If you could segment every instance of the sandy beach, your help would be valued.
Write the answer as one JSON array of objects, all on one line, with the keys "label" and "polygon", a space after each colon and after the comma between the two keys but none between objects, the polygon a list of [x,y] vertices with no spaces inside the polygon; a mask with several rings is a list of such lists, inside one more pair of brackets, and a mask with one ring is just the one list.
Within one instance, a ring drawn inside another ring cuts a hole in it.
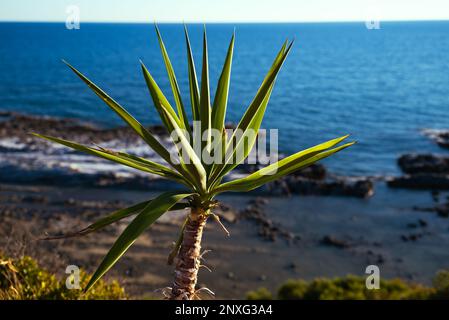
[{"label": "sandy beach", "polygon": [[[398,277],[409,281],[429,284],[437,270],[449,268],[449,221],[447,217],[448,190],[416,190],[389,187],[391,177],[339,177],[322,166],[315,166],[310,170],[246,194],[224,194],[217,199],[223,204],[216,211],[231,234],[228,238],[218,224],[211,220],[207,225],[202,250],[212,250],[203,256],[206,267],[200,269],[199,285],[207,287],[216,293],[217,298],[244,298],[248,291],[263,287],[274,291],[285,281],[292,278],[313,279],[319,277],[335,277],[349,274],[363,275],[367,266],[373,264],[378,265],[384,279]],[[65,266],[73,264],[92,273],[118,236],[132,219],[127,218],[96,233],[81,237],[60,240],[40,241],[42,237],[79,230],[111,212],[154,197],[158,194],[173,188],[172,184],[163,183],[153,176],[141,176],[134,170],[108,165],[103,161],[42,142],[29,136],[29,130],[58,135],[89,144],[93,142],[119,149],[127,148],[133,153],[149,157],[155,156],[145,148],[124,128],[105,129],[70,119],[44,118],[3,112],[0,133],[1,164],[0,169],[0,247],[7,254],[13,256],[30,255],[59,277],[65,277]],[[167,258],[185,215],[186,211],[175,211],[165,215],[144,234],[106,276],[119,279],[131,296],[139,298],[163,298],[157,290],[171,285],[173,266],[167,266]],[[406,185],[410,179],[416,179],[423,170],[431,174],[435,167],[443,179],[447,165],[436,157],[412,158],[406,161],[406,172],[419,175],[399,177],[398,182]],[[153,131],[165,142],[166,137],[159,127],[152,127]],[[236,174],[243,175],[255,168],[243,167]],[[430,174],[425,181],[435,181]]]},{"label": "sandy beach", "polygon": [[[200,272],[199,283],[217,293],[217,298],[244,298],[247,291],[263,286],[273,290],[289,278],[331,277],[349,274],[363,275],[367,265],[376,263],[380,268],[382,277],[389,278],[398,277],[415,282],[429,283],[437,270],[449,267],[449,255],[445,249],[449,243],[449,221],[433,213],[413,210],[411,206],[430,207],[434,201],[428,192],[416,191],[387,190],[379,185],[376,197],[369,199],[357,199],[338,197],[297,196],[287,197],[267,197],[228,195],[219,198],[225,207],[217,211],[232,235],[228,238],[218,225],[210,220],[204,235],[203,249],[212,251],[205,255],[205,263],[212,271],[202,268]],[[39,241],[42,236],[80,229],[100,217],[119,208],[154,196],[157,192],[129,191],[113,188],[66,188],[58,186],[44,186],[1,184],[0,189],[1,208],[0,219],[1,246],[9,254],[29,254],[59,276],[63,277],[66,265],[75,264],[90,272],[94,270],[115,239],[130,220],[126,219],[97,233],[81,237],[61,240]],[[107,276],[120,279],[129,294],[135,297],[162,297],[156,290],[170,285],[173,267],[166,265],[172,242],[176,239],[185,212],[175,211],[166,215],[145,233]],[[255,210],[269,220],[257,219],[247,213]],[[263,224],[268,222],[270,232]]]}]

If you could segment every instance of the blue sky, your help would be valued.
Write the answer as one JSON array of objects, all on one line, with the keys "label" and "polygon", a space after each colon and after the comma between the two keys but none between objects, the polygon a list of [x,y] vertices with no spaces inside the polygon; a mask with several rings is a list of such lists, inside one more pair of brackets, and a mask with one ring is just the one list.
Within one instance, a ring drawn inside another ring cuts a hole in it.
[{"label": "blue sky", "polygon": [[102,22],[211,22],[300,22],[323,21],[364,21],[371,17],[381,21],[390,20],[449,20],[449,0],[321,0],[173,0],[28,0],[0,0],[0,21],[65,21],[67,16],[66,9],[69,4],[79,6],[81,22],[95,21]]}]

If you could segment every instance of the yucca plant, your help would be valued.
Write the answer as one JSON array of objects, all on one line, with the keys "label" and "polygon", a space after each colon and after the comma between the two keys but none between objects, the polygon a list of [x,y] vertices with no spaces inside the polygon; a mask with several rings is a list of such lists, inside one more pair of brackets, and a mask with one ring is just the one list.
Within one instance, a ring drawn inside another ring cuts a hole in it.
[{"label": "yucca plant", "polygon": [[[176,105],[176,111],[171,105],[144,64],[140,63],[144,78],[148,87],[153,103],[169,133],[177,133],[171,137],[177,148],[175,158],[147,128],[140,123],[113,99],[70,64],[66,63],[75,73],[163,159],[166,163],[159,163],[133,155],[96,146],[87,146],[61,139],[39,134],[34,135],[59,144],[179,183],[184,187],[182,191],[171,191],[163,193],[153,199],[117,211],[82,230],[65,236],[86,235],[129,216],[136,216],[115,242],[90,280],[85,290],[89,290],[119,259],[144,231],[166,212],[186,208],[190,210],[186,216],[178,238],[168,259],[170,264],[176,258],[173,283],[168,292],[168,299],[193,299],[197,297],[196,285],[201,256],[200,252],[203,229],[209,217],[219,222],[213,210],[217,203],[216,196],[221,193],[230,191],[239,192],[249,191],[301,169],[352,145],[354,142],[336,146],[348,137],[346,136],[334,139],[299,152],[270,165],[245,177],[231,181],[223,182],[224,177],[248,156],[256,141],[256,135],[239,135],[233,134],[227,137],[224,124],[228,98],[235,34],[232,36],[212,104],[210,99],[207,38],[204,28],[201,85],[198,84],[187,28],[184,27],[187,51],[191,112],[194,123],[200,123],[200,136],[207,138],[201,140],[202,154],[193,149],[196,139],[189,120],[174,71],[157,25],[156,32]],[[237,129],[244,133],[251,131],[258,133],[277,75],[293,45],[286,40],[276,57],[255,96],[238,124]],[[206,163],[201,155],[215,153],[217,144],[223,152],[218,161]],[[221,133],[216,141],[212,142],[211,128]]]}]

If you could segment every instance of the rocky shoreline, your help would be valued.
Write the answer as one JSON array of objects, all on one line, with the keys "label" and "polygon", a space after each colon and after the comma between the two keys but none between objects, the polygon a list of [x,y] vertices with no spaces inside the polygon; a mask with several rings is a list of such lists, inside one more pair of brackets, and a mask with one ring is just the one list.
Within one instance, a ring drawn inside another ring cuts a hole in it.
[{"label": "rocky shoreline", "polygon": [[[438,216],[446,218],[449,217],[449,197],[446,197],[446,201],[441,201],[440,194],[442,191],[449,190],[449,154],[418,154],[415,153],[411,154],[404,154],[399,157],[397,161],[398,166],[405,175],[397,177],[393,177],[387,180],[387,185],[392,188],[419,190],[427,190],[431,192],[435,205],[432,207],[423,208],[419,207],[413,207],[416,210],[431,212],[436,212]],[[443,130],[437,130],[439,131],[423,132],[427,135],[442,148],[449,148],[449,131]]]},{"label": "rocky shoreline", "polygon": [[[175,187],[170,183],[161,180],[156,176],[142,175],[134,170],[121,167],[101,160],[50,144],[28,134],[34,132],[56,136],[90,145],[96,144],[129,152],[163,162],[127,127],[103,128],[73,119],[31,116],[13,112],[0,112],[0,153],[2,157],[0,161],[0,182],[9,183],[48,184],[63,184],[68,186],[93,187],[109,187],[125,189],[142,190],[158,189],[161,185],[165,188]],[[431,154],[402,154],[396,162],[404,175],[391,177],[356,177],[340,176],[328,171],[322,164],[316,164],[271,183],[258,190],[257,193],[275,196],[305,195],[338,196],[368,198],[374,195],[376,181],[385,181],[390,188],[397,188],[427,190],[449,190],[449,155]],[[441,130],[424,132],[444,149],[449,139],[449,131]],[[163,127],[158,125],[148,127],[167,148],[171,147],[168,134]],[[248,174],[260,168],[258,164],[243,164],[238,167],[239,174]]]},{"label": "rocky shoreline", "polygon": [[439,146],[442,148],[449,149],[449,130],[425,130],[424,133],[427,136],[432,140]]},{"label": "rocky shoreline", "polygon": [[405,154],[398,158],[398,165],[405,174],[404,176],[399,177],[395,177],[388,181],[388,185],[395,188],[402,188],[432,190],[449,190],[449,156],[430,154]]},{"label": "rocky shoreline", "polygon": [[[200,277],[206,284],[213,283],[223,297],[235,297],[236,290],[242,293],[260,286],[274,287],[289,277],[334,276],[362,272],[367,264],[380,264],[387,275],[426,281],[426,274],[432,274],[447,261],[444,249],[441,245],[447,237],[448,226],[441,222],[441,217],[449,217],[449,199],[444,190],[444,182],[449,174],[449,159],[446,155],[428,154],[404,154],[398,158],[398,166],[404,175],[395,177],[344,177],[331,172],[322,164],[315,164],[306,169],[276,181],[247,195],[229,194],[221,196],[222,205],[216,210],[221,220],[231,233],[229,238],[212,220],[206,231],[206,248],[215,252],[206,263],[212,269],[220,270],[218,274],[203,273]],[[63,148],[56,148],[29,135],[30,130],[57,136],[88,144],[96,143],[150,158],[155,155],[126,128],[101,128],[74,120],[29,116],[12,113],[0,113],[0,202],[0,220],[1,247],[10,252],[26,252],[46,260],[43,264],[58,272],[64,270],[61,263],[72,263],[84,266],[91,271],[129,221],[124,221],[101,231],[102,242],[92,241],[97,235],[51,242],[36,241],[46,233],[53,235],[81,228],[105,214],[175,186],[156,178],[120,170],[119,166],[107,167],[105,163]],[[172,269],[166,267],[167,255],[176,237],[184,212],[169,214],[156,224],[137,246],[110,275],[124,280],[131,293],[139,295],[151,288],[163,287],[169,283]],[[149,127],[165,144],[170,142],[161,127]],[[258,169],[259,165],[241,165],[239,175],[248,174]],[[427,260],[439,257],[435,261],[426,265],[426,273],[421,270],[420,262],[426,253]],[[263,268],[268,257],[272,263]],[[321,263],[327,259],[333,263]]]},{"label": "rocky shoreline", "polygon": [[[130,129],[124,127],[112,128],[100,128],[91,124],[72,119],[63,119],[32,116],[11,112],[0,112],[0,152],[3,156],[0,162],[0,182],[11,183],[45,184],[90,187],[110,187],[139,190],[146,190],[158,188],[162,182],[165,188],[173,188],[172,183],[161,180],[156,176],[141,175],[132,170],[123,171],[123,168],[89,156],[85,156],[73,151],[50,144],[29,134],[31,132],[36,132],[47,135],[55,136],[89,145],[100,144],[112,149],[126,150],[134,154],[162,162]],[[372,196],[374,192],[374,184],[370,178],[337,176],[331,173],[321,164],[316,164],[306,169],[276,181],[257,191],[270,195],[330,195],[366,198]],[[168,134],[162,126],[152,126],[147,128],[156,135],[160,141],[169,148],[170,144]],[[250,173],[260,168],[259,165],[242,164],[238,169],[241,173]],[[94,169],[89,168],[93,163]]]}]

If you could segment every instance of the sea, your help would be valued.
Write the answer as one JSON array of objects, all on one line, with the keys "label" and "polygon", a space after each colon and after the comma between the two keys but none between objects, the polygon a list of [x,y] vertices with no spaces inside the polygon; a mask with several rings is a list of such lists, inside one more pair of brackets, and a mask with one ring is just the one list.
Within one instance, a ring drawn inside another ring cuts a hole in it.
[{"label": "sea", "polygon": [[[262,126],[266,129],[278,129],[280,153],[289,154],[329,139],[349,133],[358,144],[323,162],[334,172],[343,175],[398,175],[396,160],[402,153],[421,152],[447,153],[432,142],[428,136],[432,131],[449,128],[449,21],[424,22],[381,22],[379,29],[368,29],[364,22],[354,23],[205,24],[187,24],[198,75],[200,75],[202,54],[202,32],[206,27],[209,53],[211,93],[212,99],[230,40],[234,30],[236,35],[227,117],[228,122],[237,123],[257,91],[276,54],[286,39],[294,40],[293,48],[278,77]],[[170,101],[174,102],[153,24],[80,23],[80,29],[69,29],[62,23],[0,23],[0,111],[12,111],[32,115],[73,118],[93,123],[104,128],[123,126],[121,120],[72,73],[60,60],[67,60],[108,93],[142,122],[149,125],[161,123],[152,103],[140,69],[139,60],[144,62]],[[184,103],[190,109],[185,39],[183,24],[159,24],[160,29],[177,77]]]}]

